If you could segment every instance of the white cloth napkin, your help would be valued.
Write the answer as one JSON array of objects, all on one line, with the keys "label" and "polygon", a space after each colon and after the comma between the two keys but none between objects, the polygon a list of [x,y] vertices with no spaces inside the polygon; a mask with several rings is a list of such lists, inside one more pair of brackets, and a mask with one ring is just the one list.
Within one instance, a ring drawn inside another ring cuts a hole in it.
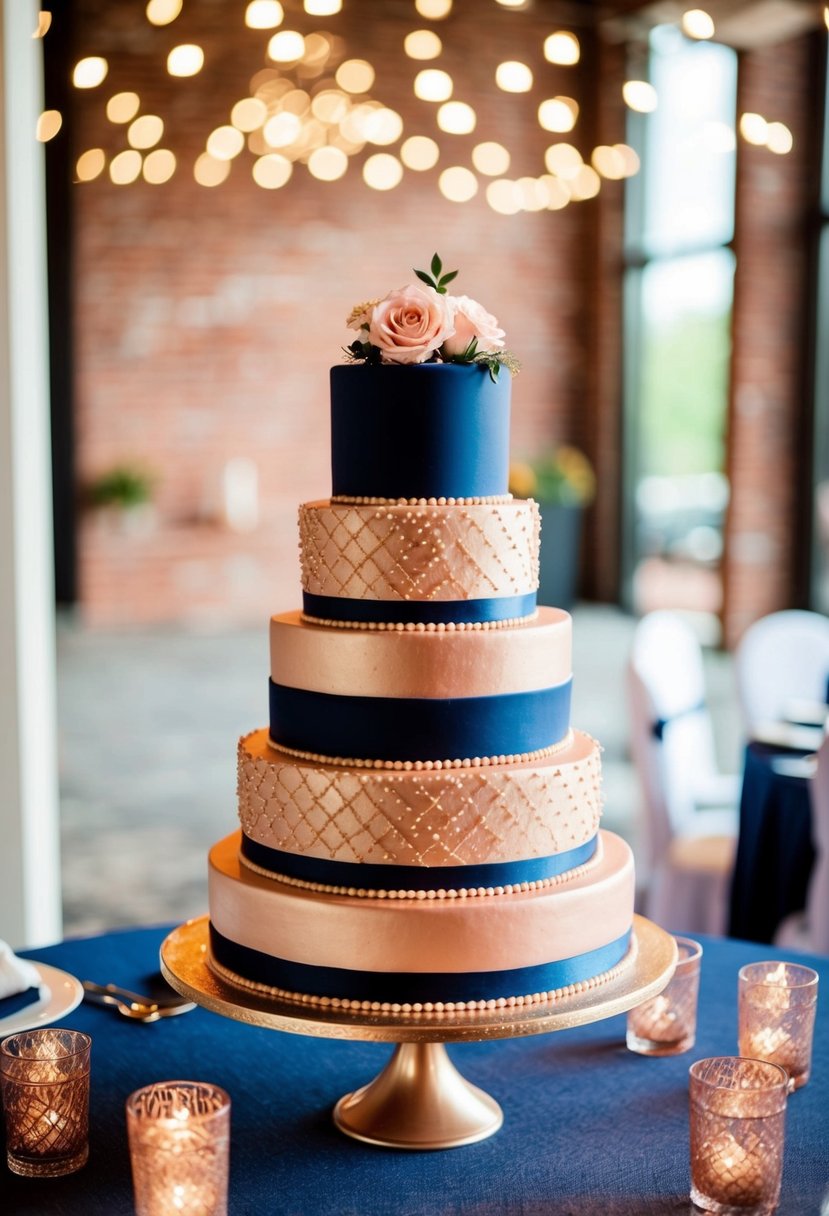
[{"label": "white cloth napkin", "polygon": [[33,987],[39,987],[41,982],[39,973],[31,962],[18,958],[5,941],[0,940],[0,999],[15,995]]}]

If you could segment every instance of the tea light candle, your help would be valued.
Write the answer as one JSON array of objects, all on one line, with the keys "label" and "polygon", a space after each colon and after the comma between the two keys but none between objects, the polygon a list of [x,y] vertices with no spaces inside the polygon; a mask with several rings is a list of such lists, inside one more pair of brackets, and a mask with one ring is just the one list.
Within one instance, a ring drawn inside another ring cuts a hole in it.
[{"label": "tea light candle", "polygon": [[788,1077],[785,1069],[773,1063],[742,1057],[715,1057],[697,1062],[690,1067],[690,1117],[691,1197],[696,1207],[715,1212],[745,1212],[747,1216],[772,1212],[779,1198],[782,1169]]},{"label": "tea light candle", "polygon": [[785,1045],[791,1043],[790,1036],[780,1027],[774,1028],[765,1028],[750,1037],[748,1043],[752,1050],[746,1054],[754,1057],[763,1058],[778,1054]]},{"label": "tea light candle", "polygon": [[762,1142],[754,1135],[741,1144],[730,1132],[724,1131],[703,1143],[695,1175],[698,1185],[708,1197],[721,1203],[737,1207],[753,1207],[762,1200],[765,1183]]},{"label": "tea light candle", "polygon": [[89,1072],[91,1039],[82,1033],[58,1028],[25,1031],[8,1037],[0,1045],[0,1076],[5,1114],[8,1165],[12,1172],[26,1176],[58,1177],[80,1169],[88,1157]]},{"label": "tea light candle", "polygon": [[626,1043],[629,1049],[642,1055],[659,1055],[678,1054],[692,1047],[695,1038],[697,1001],[702,948],[698,942],[688,938],[676,937],[677,951],[677,963],[673,977],[663,992],[629,1011],[626,1032]]},{"label": "tea light candle", "polygon": [[134,1092],[127,1101],[127,1117],[137,1216],[169,1216],[173,1212],[185,1216],[226,1216],[229,1149],[230,1100],[224,1091],[215,1086],[194,1082],[162,1082]]},{"label": "tea light candle", "polygon": [[785,964],[779,963],[776,967],[766,973],[762,983],[768,989],[763,993],[764,1003],[768,1009],[781,1011],[790,1008],[790,1003],[787,988],[787,976]]},{"label": "tea light candle", "polygon": [[812,1039],[817,996],[818,977],[815,971],[797,964],[768,962],[746,965],[739,973],[739,1048],[741,1055],[771,1061],[787,1069],[794,1089],[805,1083],[809,1075]]},{"label": "tea light candle", "polygon": [[640,1033],[643,1033],[654,1039],[663,1040],[675,1037],[677,1016],[666,997],[659,995],[651,1003],[643,1015],[639,1024]]}]

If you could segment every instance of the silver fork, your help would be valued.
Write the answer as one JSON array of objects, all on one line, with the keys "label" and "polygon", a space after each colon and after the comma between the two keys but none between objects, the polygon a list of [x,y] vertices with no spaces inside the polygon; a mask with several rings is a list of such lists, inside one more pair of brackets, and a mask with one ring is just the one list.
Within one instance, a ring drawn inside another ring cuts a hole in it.
[{"label": "silver fork", "polygon": [[91,981],[83,981],[85,999],[91,1003],[114,1008],[125,1017],[145,1022],[151,1022],[190,1011],[195,1008],[195,1003],[182,997],[172,997],[158,1001],[111,984],[101,985]]}]

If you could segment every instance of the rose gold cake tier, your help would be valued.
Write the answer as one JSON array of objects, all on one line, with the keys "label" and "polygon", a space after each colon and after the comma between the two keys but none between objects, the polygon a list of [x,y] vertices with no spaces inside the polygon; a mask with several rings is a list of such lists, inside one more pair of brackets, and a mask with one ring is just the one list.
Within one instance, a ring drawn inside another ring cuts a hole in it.
[{"label": "rose gold cake tier", "polygon": [[238,784],[239,818],[245,835],[265,848],[336,862],[440,868],[546,857],[579,848],[596,835],[602,807],[600,747],[591,737],[576,731],[569,746],[547,758],[486,767],[422,771],[370,770],[298,760],[269,745],[266,728],[243,737],[238,744]]},{"label": "rose gold cake tier", "polygon": [[[333,984],[348,972],[383,1000],[397,999],[383,995],[382,977],[388,974],[402,991],[409,977],[415,986],[420,975],[441,977],[460,992],[471,975],[480,989],[489,973],[514,973],[519,986],[525,982],[521,974],[611,950],[630,930],[633,918],[634,876],[632,853],[624,841],[610,833],[602,833],[594,858],[578,871],[549,887],[473,898],[398,899],[362,898],[294,887],[251,872],[239,862],[239,833],[216,844],[209,855],[209,902],[211,925],[223,941],[222,973],[261,983],[271,958],[290,975],[296,964],[311,982],[328,970],[332,975],[321,982]],[[319,998],[338,998],[341,992],[299,989]],[[526,990],[509,994],[496,989],[494,977],[491,997],[528,996]],[[596,973],[618,964],[626,946],[609,962],[596,967]],[[280,995],[288,985],[275,981],[271,987]],[[246,958],[254,959],[250,974],[244,972]],[[510,979],[498,978],[500,989]]]},{"label": "rose gold cake tier", "polygon": [[299,611],[272,616],[270,627],[271,680],[276,684],[328,695],[382,698],[458,699],[537,691],[561,684],[571,678],[571,645],[572,623],[568,612],[542,606],[534,620],[499,631],[421,631],[413,628],[404,632],[334,630],[304,621]]},{"label": "rose gold cake tier", "polygon": [[632,943],[628,961],[608,983],[565,995],[555,1002],[498,1006],[484,1010],[434,1011],[411,1014],[374,1009],[356,1010],[337,1004],[323,1006],[300,1003],[235,986],[217,976],[209,967],[209,918],[205,915],[176,927],[161,946],[161,971],[176,991],[214,1013],[249,1024],[290,1033],[343,1040],[420,1043],[469,1042],[528,1036],[573,1028],[623,1013],[658,994],[670,980],[676,964],[676,943],[669,933],[639,915],[634,915]]},{"label": "rose gold cake tier", "polygon": [[315,596],[390,601],[390,614],[395,602],[416,601],[438,602],[522,596],[535,591],[538,585],[539,514],[537,505],[531,501],[453,505],[349,504],[328,500],[303,504],[299,512],[300,546],[303,590]]}]

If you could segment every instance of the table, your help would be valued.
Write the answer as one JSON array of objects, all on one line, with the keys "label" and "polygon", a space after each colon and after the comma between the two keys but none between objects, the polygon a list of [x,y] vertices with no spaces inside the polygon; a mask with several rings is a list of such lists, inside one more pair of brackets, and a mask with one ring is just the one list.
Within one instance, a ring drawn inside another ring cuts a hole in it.
[{"label": "table", "polygon": [[775,773],[771,762],[776,758],[791,758],[799,754],[751,741],[746,748],[740,811],[739,836],[732,882],[728,936],[759,942],[771,942],[777,929],[786,916],[804,910],[809,879],[815,856],[811,826],[811,811],[807,778]]},{"label": "table", "polygon": [[[223,1085],[233,1098],[230,1216],[538,1216],[541,1212],[585,1216],[660,1216],[688,1212],[688,1066],[695,1058],[736,1052],[736,986],[741,964],[769,957],[768,947],[704,938],[698,1045],[684,1056],[662,1059],[641,1058],[624,1049],[624,1017],[550,1035],[449,1048],[466,1077],[492,1094],[505,1109],[505,1128],[490,1139],[464,1149],[420,1154],[374,1149],[345,1138],[332,1127],[331,1108],[340,1095],[375,1076],[390,1054],[389,1046],[305,1038],[247,1026],[201,1010],[149,1025],[129,1021],[106,1009],[83,1005],[61,1022],[93,1036],[90,1162],[78,1175],[51,1181],[16,1179],[0,1164],[0,1212],[5,1216],[133,1216],[123,1100],[136,1087],[158,1079],[205,1079]],[[829,960],[806,960],[822,971],[813,1078],[789,1103],[782,1216],[815,1216],[829,1185]],[[88,978],[138,987],[155,968],[164,928],[115,932],[31,952],[30,956]]]}]

